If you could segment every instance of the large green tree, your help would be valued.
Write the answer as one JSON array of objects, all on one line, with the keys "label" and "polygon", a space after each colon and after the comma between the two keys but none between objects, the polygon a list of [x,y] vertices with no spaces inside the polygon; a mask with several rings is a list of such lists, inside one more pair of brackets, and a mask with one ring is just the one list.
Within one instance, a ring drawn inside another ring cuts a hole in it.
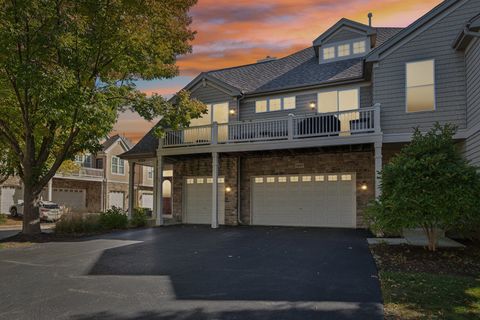
[{"label": "large green tree", "polygon": [[187,13],[197,0],[0,0],[0,147],[2,147],[0,176],[16,173],[24,183],[24,217],[23,232],[27,234],[40,233],[38,212],[34,209],[36,199],[65,159],[71,159],[76,153],[88,150],[93,152],[99,149],[99,141],[111,131],[119,112],[129,108],[148,120],[161,117],[160,127],[188,125],[190,119],[200,116],[204,109],[203,103],[190,99],[187,92],[180,93],[175,106],[159,96],[148,97],[137,90],[134,83],[138,79],[168,78],[177,75],[176,57],[190,52],[194,33],[190,28],[191,19]]},{"label": "large green tree", "polygon": [[454,229],[459,230],[478,227],[480,220],[480,176],[475,167],[469,165],[458,149],[453,139],[456,130],[454,126],[448,124],[444,126],[437,124],[428,133],[422,134],[417,128],[414,132],[412,142],[404,147],[383,169],[380,173],[382,188],[382,193],[380,197],[372,206],[367,209],[367,216],[373,227],[379,231],[401,232],[403,228],[423,228],[429,240],[429,249],[435,251],[438,238],[438,229],[449,230]]}]

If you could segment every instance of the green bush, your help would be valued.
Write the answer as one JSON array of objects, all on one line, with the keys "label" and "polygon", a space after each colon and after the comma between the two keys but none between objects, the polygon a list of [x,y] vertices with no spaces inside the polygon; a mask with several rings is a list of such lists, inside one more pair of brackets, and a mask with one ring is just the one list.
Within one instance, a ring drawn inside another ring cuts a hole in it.
[{"label": "green bush", "polygon": [[136,208],[133,213],[130,221],[130,225],[133,227],[143,227],[147,225],[148,216],[147,215],[147,209],[145,208]]},{"label": "green bush", "polygon": [[86,215],[80,214],[66,214],[56,223],[55,230],[56,233],[65,234],[76,234],[94,233],[102,231],[102,228],[99,222],[100,218],[99,214],[90,214]]},{"label": "green bush", "polygon": [[0,214],[0,225],[5,224],[7,221],[7,215],[5,214]]},{"label": "green bush", "polygon": [[100,214],[99,221],[101,227],[105,230],[124,229],[128,227],[128,217],[125,211],[117,207],[113,207],[105,212]]}]

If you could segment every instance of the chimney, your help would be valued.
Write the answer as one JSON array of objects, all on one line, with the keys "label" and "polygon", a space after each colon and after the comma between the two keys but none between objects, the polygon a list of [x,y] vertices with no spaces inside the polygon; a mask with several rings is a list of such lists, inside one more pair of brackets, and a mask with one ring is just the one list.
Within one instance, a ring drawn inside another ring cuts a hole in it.
[{"label": "chimney", "polygon": [[370,13],[368,13],[369,27],[372,27],[372,19],[373,15],[370,11]]},{"label": "chimney", "polygon": [[266,62],[277,60],[277,58],[276,57],[266,56],[265,58],[257,60],[257,63]]}]

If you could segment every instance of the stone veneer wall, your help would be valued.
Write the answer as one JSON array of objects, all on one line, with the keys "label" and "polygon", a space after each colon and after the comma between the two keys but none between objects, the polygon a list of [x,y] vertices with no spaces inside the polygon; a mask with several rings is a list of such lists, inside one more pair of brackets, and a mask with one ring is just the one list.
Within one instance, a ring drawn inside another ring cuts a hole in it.
[{"label": "stone veneer wall", "polygon": [[[250,193],[252,177],[260,175],[267,175],[327,173],[356,172],[357,190],[357,227],[364,227],[363,212],[368,203],[374,199],[375,188],[374,183],[374,153],[371,146],[363,146],[358,148],[354,148],[350,150],[345,148],[331,148],[321,151],[307,151],[299,150],[289,155],[282,154],[272,155],[265,155],[259,154],[242,158],[241,163],[241,219],[244,224],[250,224]],[[364,181],[369,188],[365,191],[359,188]]]},{"label": "stone veneer wall", "polygon": [[[330,148],[319,151],[303,150],[297,150],[293,152],[286,152],[252,153],[241,157],[220,155],[220,176],[225,176],[225,186],[230,186],[233,190],[225,195],[225,221],[227,225],[236,225],[238,205],[237,196],[237,171],[239,166],[238,161],[240,161],[241,211],[241,219],[243,224],[250,224],[250,190],[252,177],[259,175],[268,175],[324,173],[355,172],[357,181],[357,227],[364,227],[363,211],[367,205],[374,197],[375,188],[374,183],[374,154],[372,145],[363,146]],[[178,159],[173,168],[173,216],[178,221],[182,221],[183,211],[183,194],[185,178],[189,176],[210,176],[212,171],[210,156],[187,159]],[[364,181],[369,186],[365,192],[359,189]]]},{"label": "stone veneer wall", "polygon": [[[201,157],[183,160],[174,163],[173,168],[173,182],[172,186],[173,204],[173,216],[176,221],[182,221],[183,217],[184,185],[186,177],[193,176],[212,176],[212,161],[211,156]],[[237,207],[238,203],[237,198],[237,157],[220,155],[219,160],[219,176],[225,177],[225,186],[232,188],[231,192],[225,193],[225,225],[237,225]]]}]

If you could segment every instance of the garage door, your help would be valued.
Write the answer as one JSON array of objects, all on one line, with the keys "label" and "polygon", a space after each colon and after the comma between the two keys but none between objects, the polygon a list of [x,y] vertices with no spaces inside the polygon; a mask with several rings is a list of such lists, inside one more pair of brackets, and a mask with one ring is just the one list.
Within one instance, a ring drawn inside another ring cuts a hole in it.
[{"label": "garage door", "polygon": [[280,176],[261,176],[252,178],[252,220],[254,225],[299,226],[356,228],[356,186],[354,173],[340,173],[335,174],[288,175]]},{"label": "garage door", "polygon": [[62,206],[66,207],[75,212],[82,212],[86,211],[86,189],[58,188],[53,188],[52,197],[52,201]]},{"label": "garage door", "polygon": [[122,192],[112,191],[110,192],[109,193],[109,206],[110,208],[115,207],[122,209],[124,209],[124,193]]},{"label": "garage door", "polygon": [[18,203],[18,201],[22,199],[21,188],[17,187],[1,187],[0,190],[0,213],[7,214],[8,214],[11,206]]},{"label": "garage door", "polygon": [[[188,177],[185,182],[185,222],[193,224],[211,224],[212,208],[212,185],[213,179],[210,177]],[[225,193],[224,178],[219,178],[218,189],[219,187],[218,198],[218,214],[219,224],[224,224],[225,198]]]},{"label": "garage door", "polygon": [[153,209],[153,193],[142,193],[141,198],[141,207],[144,208]]}]

